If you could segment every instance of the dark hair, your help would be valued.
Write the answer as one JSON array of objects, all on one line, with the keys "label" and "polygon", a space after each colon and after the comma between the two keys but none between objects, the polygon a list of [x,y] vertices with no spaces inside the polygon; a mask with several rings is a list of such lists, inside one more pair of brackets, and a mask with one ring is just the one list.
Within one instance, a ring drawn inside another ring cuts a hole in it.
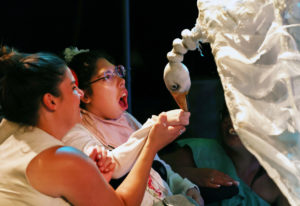
[{"label": "dark hair", "polygon": [[66,65],[64,61],[53,54],[47,53],[43,53],[29,54],[13,52],[2,46],[0,54],[0,103],[2,107],[4,117],[11,121],[28,125],[36,126],[38,119],[38,113],[41,103],[42,98],[45,93],[50,93],[55,96],[59,96],[60,94],[58,87],[65,75]]},{"label": "dark hair", "polygon": [[[93,51],[87,51],[76,54],[71,60],[68,64],[69,68],[73,70],[75,73],[77,77],[78,81],[78,87],[83,90],[86,94],[91,95],[92,91],[89,82],[90,82],[93,75],[95,75],[96,71],[96,65],[97,61],[101,58],[103,58],[111,62],[112,63],[114,63],[114,60],[106,53],[101,51],[97,51],[95,50]],[[85,109],[85,104],[81,101],[81,107]]]}]

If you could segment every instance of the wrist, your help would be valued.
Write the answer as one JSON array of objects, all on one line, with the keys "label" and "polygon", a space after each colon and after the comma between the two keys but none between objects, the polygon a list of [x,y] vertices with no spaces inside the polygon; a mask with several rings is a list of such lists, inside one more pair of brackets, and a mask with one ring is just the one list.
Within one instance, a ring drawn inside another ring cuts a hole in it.
[{"label": "wrist", "polygon": [[153,142],[148,139],[150,138],[148,138],[145,144],[143,149],[147,154],[147,156],[151,157],[153,160],[158,151],[157,147],[152,143]]}]

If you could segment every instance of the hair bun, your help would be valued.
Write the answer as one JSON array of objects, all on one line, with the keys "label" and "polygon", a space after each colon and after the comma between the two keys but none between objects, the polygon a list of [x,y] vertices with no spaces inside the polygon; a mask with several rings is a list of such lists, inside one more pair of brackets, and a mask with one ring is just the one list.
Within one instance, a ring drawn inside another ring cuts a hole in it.
[{"label": "hair bun", "polygon": [[8,59],[12,56],[14,55],[15,51],[11,48],[7,46],[2,46],[0,50],[0,61],[4,61]]},{"label": "hair bun", "polygon": [[6,71],[10,70],[10,68],[16,64],[16,61],[14,57],[16,56],[17,52],[17,51],[12,48],[11,48],[7,46],[2,46],[0,49],[0,77],[5,74],[6,74]]},{"label": "hair bun", "polygon": [[72,58],[76,55],[80,53],[87,52],[89,52],[89,49],[82,49],[80,50],[76,47],[68,47],[70,48],[66,48],[63,53],[64,55],[64,56],[66,63],[67,63],[71,62]]}]

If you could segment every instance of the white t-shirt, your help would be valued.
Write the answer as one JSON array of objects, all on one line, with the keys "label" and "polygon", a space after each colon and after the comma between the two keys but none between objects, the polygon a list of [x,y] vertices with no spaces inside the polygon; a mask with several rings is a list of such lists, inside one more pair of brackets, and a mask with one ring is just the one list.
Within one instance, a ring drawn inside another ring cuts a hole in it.
[{"label": "white t-shirt", "polygon": [[27,205],[35,206],[64,206],[71,205],[61,198],[54,198],[43,194],[34,189],[27,180],[26,175],[26,168],[30,161],[38,154],[42,151],[48,148],[59,145],[63,145],[64,144],[42,130],[35,127],[21,126],[5,119],[2,119],[0,126],[0,206],[29,206]]}]

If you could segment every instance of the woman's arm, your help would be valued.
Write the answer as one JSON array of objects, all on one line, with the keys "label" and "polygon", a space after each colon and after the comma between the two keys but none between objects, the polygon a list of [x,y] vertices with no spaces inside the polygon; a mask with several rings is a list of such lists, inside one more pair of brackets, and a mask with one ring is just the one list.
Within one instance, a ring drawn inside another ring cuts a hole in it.
[{"label": "woman's arm", "polygon": [[[185,129],[184,126],[179,125],[175,126],[169,126],[168,123],[167,116],[165,113],[161,113],[158,118],[158,120],[152,127],[149,133],[148,137],[140,155],[139,156],[137,161],[131,171],[127,177],[117,189],[117,191],[125,195],[126,194],[130,196],[135,194],[134,189],[137,185],[142,184],[144,185],[143,191],[145,191],[147,182],[149,175],[150,169],[152,165],[153,160],[157,152],[167,144],[171,142],[181,134],[180,131]],[[139,167],[142,165],[146,166],[148,171],[146,175],[139,171],[143,170],[143,166]],[[153,148],[158,148],[156,152],[152,154]],[[130,194],[128,194],[128,191],[133,192]],[[134,205],[134,202],[131,202],[131,205]],[[163,143],[159,140],[163,140],[164,144]],[[142,201],[142,199],[139,200]]]},{"label": "woman's arm", "polygon": [[152,128],[146,142],[138,159],[132,170],[115,192],[112,187],[105,180],[92,160],[77,149],[70,147],[52,147],[42,152],[35,157],[28,166],[26,171],[29,182],[37,190],[47,195],[54,197],[64,197],[74,205],[128,205],[132,206],[140,204],[143,198],[149,173],[153,159],[158,150],[175,139],[180,133],[184,126],[170,126],[166,125],[166,116],[161,114],[157,123]]},{"label": "woman's arm", "polygon": [[[149,132],[152,127],[158,120],[158,116],[153,115],[151,119],[148,119],[146,123],[139,129],[130,135],[128,141],[110,152],[109,151],[109,155],[113,160],[116,164],[112,177],[117,179],[123,176],[128,173],[133,166],[137,159],[145,143],[148,136]],[[87,155],[90,155],[94,148],[102,145],[100,141],[89,132],[87,128],[80,124],[78,124],[70,130],[67,135],[64,136],[62,140],[66,145],[74,147],[82,151]],[[180,125],[188,125],[189,121],[190,113],[184,111],[180,109],[172,110],[163,113],[166,115],[166,122],[165,124],[173,126]]]},{"label": "woman's arm", "polygon": [[197,167],[194,161],[193,155],[191,150],[188,146],[184,146],[186,147],[178,148],[174,152],[162,155],[161,156],[162,159],[172,166],[173,170],[179,173],[183,177],[187,178],[199,186],[217,188],[221,186],[221,185],[226,186],[236,185],[239,183],[226,174],[220,171],[214,169],[208,168],[197,168]]}]

